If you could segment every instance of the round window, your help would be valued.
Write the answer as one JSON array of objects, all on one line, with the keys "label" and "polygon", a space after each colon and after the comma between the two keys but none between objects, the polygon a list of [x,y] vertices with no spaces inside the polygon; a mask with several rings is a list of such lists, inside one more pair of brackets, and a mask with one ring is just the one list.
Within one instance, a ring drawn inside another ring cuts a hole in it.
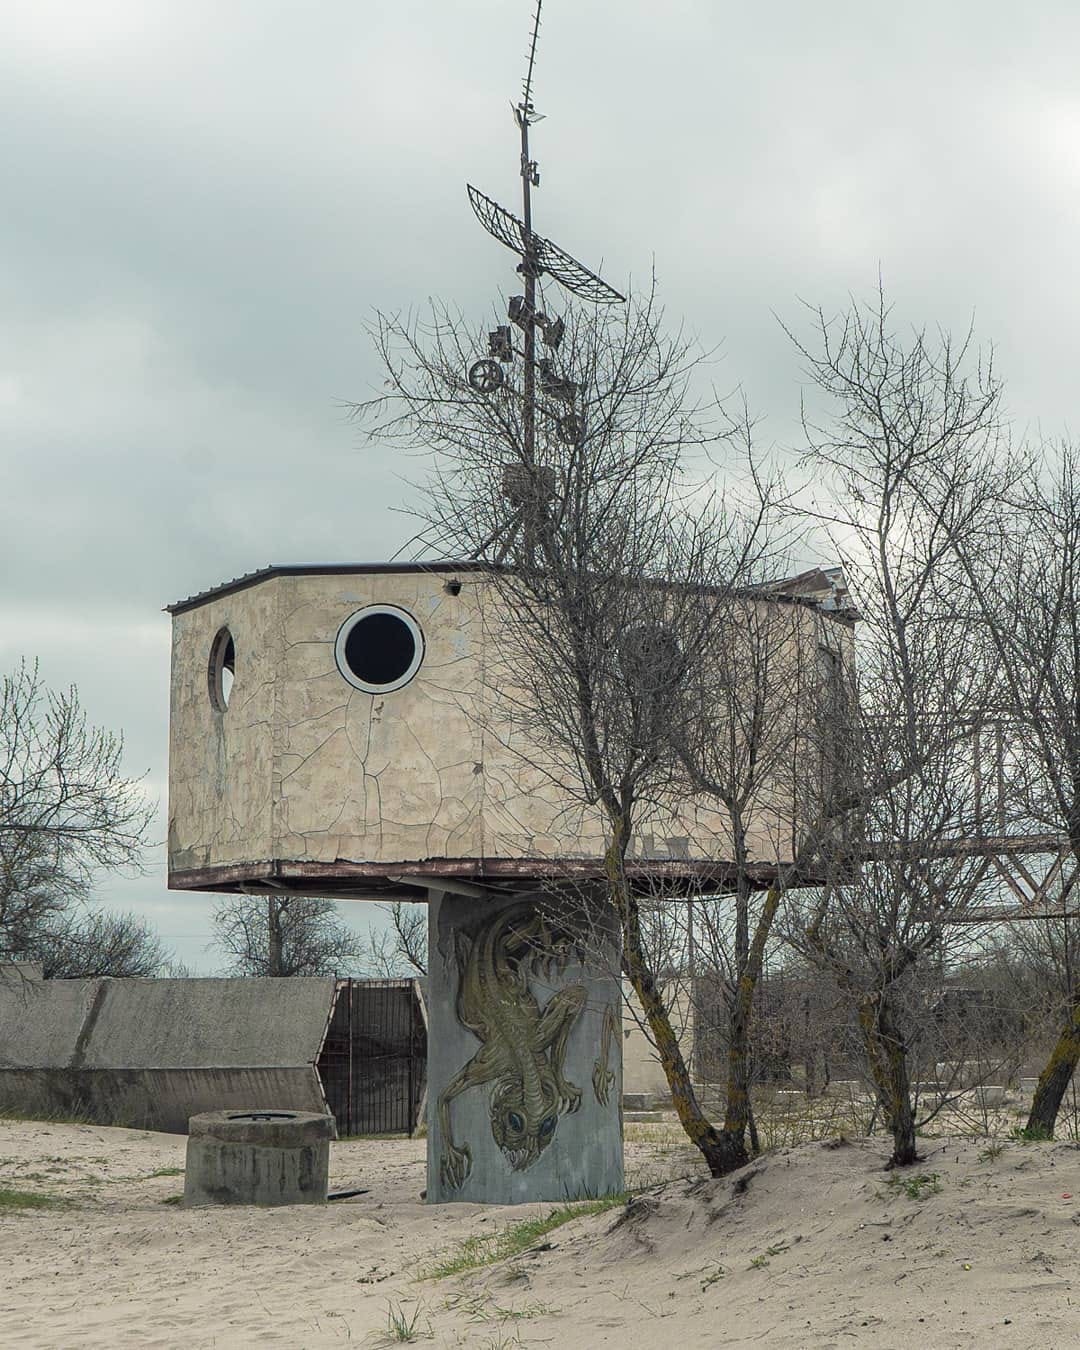
[{"label": "round window", "polygon": [[338,668],[346,680],[356,688],[372,694],[387,693],[400,688],[411,680],[421,665],[424,654],[424,640],[419,625],[407,611],[388,605],[371,605],[353,614],[340,626],[335,645],[335,656]]},{"label": "round window", "polygon": [[223,627],[217,632],[211,647],[208,669],[209,696],[212,705],[218,712],[224,712],[228,706],[235,677],[235,645],[231,633],[227,627]]}]

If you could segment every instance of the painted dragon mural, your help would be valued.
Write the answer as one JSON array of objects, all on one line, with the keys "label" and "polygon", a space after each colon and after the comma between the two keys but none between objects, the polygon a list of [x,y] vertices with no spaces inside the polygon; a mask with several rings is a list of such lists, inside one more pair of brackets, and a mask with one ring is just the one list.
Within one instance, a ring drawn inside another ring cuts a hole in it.
[{"label": "painted dragon mural", "polygon": [[[456,1010],[459,1021],[480,1040],[480,1048],[439,1094],[437,1105],[442,1145],[439,1169],[443,1186],[459,1190],[472,1171],[472,1150],[467,1142],[454,1139],[451,1110],[452,1101],[470,1089],[491,1086],[489,1116],[494,1140],[515,1172],[532,1166],[553,1140],[561,1114],[578,1111],[583,1093],[563,1075],[567,1041],[586,1004],[586,987],[580,983],[564,986],[541,1008],[529,981],[562,973],[575,951],[575,937],[555,919],[527,902],[505,908],[470,932],[455,931],[453,957],[459,974]],[[597,1100],[605,1103],[611,1078],[604,1053],[593,1075]]]}]

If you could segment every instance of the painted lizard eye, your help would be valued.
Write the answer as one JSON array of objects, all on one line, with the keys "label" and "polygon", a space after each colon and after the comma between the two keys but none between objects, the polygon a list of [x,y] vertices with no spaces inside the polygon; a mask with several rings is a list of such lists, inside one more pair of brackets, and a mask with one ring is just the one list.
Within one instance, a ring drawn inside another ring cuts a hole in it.
[{"label": "painted lizard eye", "polygon": [[519,1133],[523,1131],[524,1127],[524,1122],[522,1117],[516,1112],[509,1112],[507,1119],[507,1123],[512,1130]]},{"label": "painted lizard eye", "polygon": [[554,1132],[556,1125],[556,1117],[552,1116],[547,1116],[541,1123],[539,1130],[539,1135],[544,1138],[548,1137]]}]

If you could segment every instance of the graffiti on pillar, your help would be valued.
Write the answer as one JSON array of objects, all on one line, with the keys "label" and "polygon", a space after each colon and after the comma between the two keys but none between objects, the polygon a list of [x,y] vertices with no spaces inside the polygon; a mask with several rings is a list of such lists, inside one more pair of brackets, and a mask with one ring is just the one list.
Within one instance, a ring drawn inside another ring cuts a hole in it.
[{"label": "graffiti on pillar", "polygon": [[480,1048],[438,1095],[438,1110],[442,1147],[439,1170],[444,1187],[460,1189],[472,1170],[472,1150],[468,1141],[454,1139],[450,1104],[468,1089],[491,1086],[489,1118],[493,1138],[515,1172],[533,1165],[553,1140],[560,1115],[579,1109],[582,1091],[563,1076],[568,1036],[584,1010],[587,990],[580,983],[564,986],[541,1008],[529,980],[563,972],[575,950],[573,935],[530,903],[505,908],[470,932],[455,931],[453,956],[458,972],[457,1017],[480,1041]]},{"label": "graffiti on pillar", "polygon": [[592,1079],[594,1094],[599,1105],[608,1106],[610,1091],[615,1082],[616,1074],[609,1066],[613,1042],[619,1031],[614,1007],[609,1003],[605,1008],[602,1026],[600,1053],[594,1064]]}]

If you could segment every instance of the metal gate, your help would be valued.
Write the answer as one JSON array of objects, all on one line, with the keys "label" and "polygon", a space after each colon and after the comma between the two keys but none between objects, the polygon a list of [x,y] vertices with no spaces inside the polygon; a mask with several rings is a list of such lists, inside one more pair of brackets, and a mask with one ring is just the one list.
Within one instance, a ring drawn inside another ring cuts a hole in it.
[{"label": "metal gate", "polygon": [[420,985],[414,980],[339,980],[335,1004],[317,1066],[329,1108],[335,1116],[339,1135],[413,1133],[418,1126],[426,1082],[426,1017]]}]

